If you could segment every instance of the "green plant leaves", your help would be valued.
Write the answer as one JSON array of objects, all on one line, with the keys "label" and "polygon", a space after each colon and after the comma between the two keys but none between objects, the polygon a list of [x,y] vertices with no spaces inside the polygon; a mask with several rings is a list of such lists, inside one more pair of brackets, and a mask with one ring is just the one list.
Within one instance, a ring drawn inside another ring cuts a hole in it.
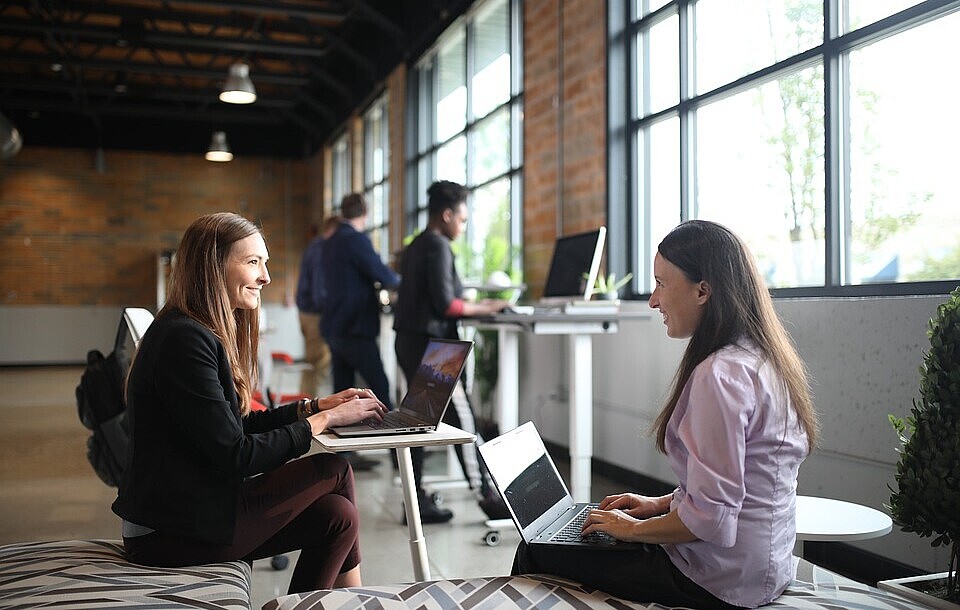
[{"label": "green plant leaves", "polygon": [[[960,552],[960,433],[960,287],[957,287],[946,302],[937,307],[937,316],[929,321],[927,334],[930,342],[930,350],[924,354],[924,361],[920,369],[920,398],[914,399],[910,415],[906,420],[892,415],[887,417],[899,438],[897,473],[895,477],[897,488],[892,490],[889,507],[893,520],[903,531],[916,533],[922,537],[932,537],[932,547],[952,546],[950,572],[956,571],[956,558]],[[957,578],[952,578],[952,596],[960,595]]]}]

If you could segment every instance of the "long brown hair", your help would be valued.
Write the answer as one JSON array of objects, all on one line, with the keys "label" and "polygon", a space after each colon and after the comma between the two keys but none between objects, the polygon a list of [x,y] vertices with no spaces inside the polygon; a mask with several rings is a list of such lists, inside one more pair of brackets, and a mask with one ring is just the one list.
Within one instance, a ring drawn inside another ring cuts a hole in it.
[{"label": "long brown hair", "polygon": [[772,300],[747,246],[730,230],[716,223],[699,220],[691,220],[678,225],[659,243],[658,252],[662,257],[680,269],[691,282],[705,281],[711,288],[711,295],[704,307],[702,318],[689,341],[674,379],[671,395],[653,423],[659,451],[665,452],[665,432],[680,396],[694,369],[711,354],[743,337],[751,339],[761,350],[781,377],[801,424],[806,432],[810,451],[815,445],[819,427],[810,391],[807,371],[773,306]]},{"label": "long brown hair", "polygon": [[234,243],[261,231],[254,223],[234,213],[221,212],[203,216],[194,221],[186,230],[174,257],[167,302],[158,314],[159,318],[172,310],[179,310],[207,328],[221,341],[228,355],[242,415],[250,413],[253,388],[257,385],[257,363],[259,332],[259,309],[232,309],[225,281],[226,260]]}]

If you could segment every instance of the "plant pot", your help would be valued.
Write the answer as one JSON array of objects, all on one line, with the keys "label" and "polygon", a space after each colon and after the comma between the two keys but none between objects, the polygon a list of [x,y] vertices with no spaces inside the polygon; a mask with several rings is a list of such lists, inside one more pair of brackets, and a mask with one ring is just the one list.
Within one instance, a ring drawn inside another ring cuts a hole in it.
[{"label": "plant pot", "polygon": [[939,589],[945,592],[948,572],[939,573],[887,580],[878,582],[878,588],[895,593],[900,596],[923,604],[928,607],[946,610],[960,610],[960,605],[925,591],[937,590],[936,581],[943,581]]}]

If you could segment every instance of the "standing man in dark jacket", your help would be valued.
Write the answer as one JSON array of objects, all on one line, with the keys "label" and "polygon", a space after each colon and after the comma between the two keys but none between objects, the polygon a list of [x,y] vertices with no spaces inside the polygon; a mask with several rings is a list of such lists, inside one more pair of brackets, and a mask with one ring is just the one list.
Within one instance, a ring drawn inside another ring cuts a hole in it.
[{"label": "standing man in dark jacket", "polygon": [[[431,337],[454,339],[459,337],[458,319],[462,317],[489,315],[505,308],[509,302],[502,300],[466,301],[463,297],[463,286],[456,269],[450,243],[463,232],[467,221],[466,188],[455,182],[439,181],[432,184],[427,191],[429,220],[426,228],[410,243],[401,256],[401,272],[405,280],[400,289],[395,310],[396,354],[408,382],[415,373]],[[481,466],[475,444],[457,446],[458,456],[471,488],[477,495],[481,509],[492,519],[509,518],[509,514],[490,482],[488,473]],[[452,512],[437,506],[422,488],[423,448],[412,448],[414,477],[417,484],[422,522],[427,523],[445,522],[452,518]],[[446,423],[477,434],[474,413],[462,383],[459,383],[444,417]]]},{"label": "standing man in dark jacket", "polygon": [[[341,223],[325,245],[322,265],[327,293],[321,324],[321,332],[331,351],[334,388],[355,388],[357,374],[361,375],[371,390],[392,410],[391,394],[378,345],[381,309],[378,294],[381,289],[395,290],[400,284],[400,276],[384,264],[374,249],[369,237],[363,232],[367,219],[367,205],[361,193],[345,195],[341,204]],[[361,466],[352,460],[355,470]]]},{"label": "standing man in dark jacket", "polygon": [[313,367],[302,374],[301,385],[301,392],[310,395],[320,394],[319,386],[328,377],[330,364],[330,352],[320,333],[320,320],[326,295],[322,266],[323,248],[326,241],[331,237],[339,222],[339,218],[333,215],[325,220],[320,234],[313,238],[305,249],[301,263],[297,286],[296,301],[302,333],[304,338],[305,360]]}]

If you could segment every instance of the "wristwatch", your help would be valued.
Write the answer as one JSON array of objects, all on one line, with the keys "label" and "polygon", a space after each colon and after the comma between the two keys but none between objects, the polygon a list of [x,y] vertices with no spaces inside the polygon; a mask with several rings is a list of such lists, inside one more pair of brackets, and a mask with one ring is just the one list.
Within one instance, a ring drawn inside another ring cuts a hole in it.
[{"label": "wristwatch", "polygon": [[304,419],[309,416],[319,412],[319,407],[317,399],[313,398],[303,398],[299,400],[298,409],[298,414],[300,419]]}]

